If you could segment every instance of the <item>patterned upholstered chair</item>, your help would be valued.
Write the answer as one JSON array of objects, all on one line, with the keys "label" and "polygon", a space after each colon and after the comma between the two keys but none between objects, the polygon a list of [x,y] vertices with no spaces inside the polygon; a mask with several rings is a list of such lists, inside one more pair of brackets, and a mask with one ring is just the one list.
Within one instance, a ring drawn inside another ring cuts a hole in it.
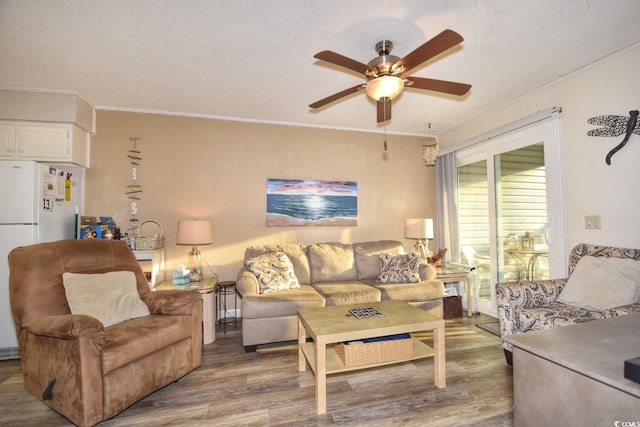
[{"label": "patterned upholstered chair", "polygon": [[509,282],[497,284],[496,291],[501,337],[507,363],[511,364],[511,344],[504,342],[504,337],[512,334],[545,329],[618,316],[634,312],[640,312],[640,300],[632,304],[601,310],[582,308],[562,303],[557,300],[566,285],[578,262],[583,256],[618,258],[640,260],[640,249],[630,249],[584,244],[578,244],[570,253],[568,276],[562,279],[547,280],[527,282]]}]

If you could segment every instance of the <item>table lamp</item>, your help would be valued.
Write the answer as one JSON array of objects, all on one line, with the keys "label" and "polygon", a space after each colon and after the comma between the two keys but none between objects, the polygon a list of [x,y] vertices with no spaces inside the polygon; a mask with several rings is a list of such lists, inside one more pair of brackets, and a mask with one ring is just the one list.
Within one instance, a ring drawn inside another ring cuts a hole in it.
[{"label": "table lamp", "polygon": [[409,239],[417,239],[416,243],[414,247],[416,252],[420,253],[420,258],[425,261],[432,255],[428,247],[428,240],[434,238],[433,219],[417,218],[405,219],[405,237]]},{"label": "table lamp", "polygon": [[212,244],[212,228],[210,220],[199,220],[194,219],[190,220],[178,220],[176,244],[181,245],[192,245],[192,248],[187,257],[187,267],[190,271],[190,282],[198,282],[203,280],[203,259],[197,245],[207,245]]}]

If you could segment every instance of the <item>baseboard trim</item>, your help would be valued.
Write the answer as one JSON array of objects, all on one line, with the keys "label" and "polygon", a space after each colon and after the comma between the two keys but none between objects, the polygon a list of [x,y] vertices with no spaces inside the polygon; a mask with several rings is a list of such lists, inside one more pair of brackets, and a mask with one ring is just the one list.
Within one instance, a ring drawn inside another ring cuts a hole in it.
[{"label": "baseboard trim", "polygon": [[8,347],[6,348],[0,348],[0,360],[5,360],[20,359],[19,347]]},{"label": "baseboard trim", "polygon": [[239,309],[236,309],[232,310],[228,310],[221,312],[218,313],[218,320],[221,320],[227,318],[231,318],[240,319],[241,317],[241,310]]}]

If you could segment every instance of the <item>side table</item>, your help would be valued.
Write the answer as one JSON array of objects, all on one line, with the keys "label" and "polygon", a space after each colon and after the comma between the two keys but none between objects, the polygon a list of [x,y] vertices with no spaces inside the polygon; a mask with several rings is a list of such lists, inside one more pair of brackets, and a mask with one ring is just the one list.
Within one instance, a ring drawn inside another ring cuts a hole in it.
[{"label": "side table", "polygon": [[215,314],[216,314],[214,297],[217,281],[216,277],[206,278],[200,282],[195,282],[187,286],[173,285],[171,280],[165,281],[155,286],[152,291],[173,290],[196,290],[200,292],[202,296],[203,304],[202,323],[203,321],[203,344],[209,344],[215,342]]},{"label": "side table", "polygon": [[437,274],[436,279],[441,281],[444,283],[458,283],[465,282],[465,291],[467,295],[467,316],[471,317],[473,313],[472,295],[471,272],[463,269],[445,266],[447,267],[436,267]]},{"label": "side table", "polygon": [[[234,329],[237,328],[237,296],[236,281],[223,281],[217,283],[215,291],[218,309],[218,324],[222,325],[224,334],[226,334],[227,323],[233,322],[234,326]],[[227,307],[227,296],[232,295],[234,296],[234,308],[233,315],[230,314]]]}]

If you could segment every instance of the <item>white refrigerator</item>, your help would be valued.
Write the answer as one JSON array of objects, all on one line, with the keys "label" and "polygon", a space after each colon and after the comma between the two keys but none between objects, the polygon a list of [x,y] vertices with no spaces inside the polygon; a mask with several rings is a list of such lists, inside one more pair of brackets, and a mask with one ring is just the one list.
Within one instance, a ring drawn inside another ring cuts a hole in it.
[{"label": "white refrigerator", "polygon": [[84,169],[80,167],[46,164],[33,161],[11,161],[0,161],[0,340],[0,360],[19,358],[17,339],[11,314],[8,287],[9,269],[7,257],[9,252],[16,247],[43,242],[75,238],[76,215],[82,208]]}]

